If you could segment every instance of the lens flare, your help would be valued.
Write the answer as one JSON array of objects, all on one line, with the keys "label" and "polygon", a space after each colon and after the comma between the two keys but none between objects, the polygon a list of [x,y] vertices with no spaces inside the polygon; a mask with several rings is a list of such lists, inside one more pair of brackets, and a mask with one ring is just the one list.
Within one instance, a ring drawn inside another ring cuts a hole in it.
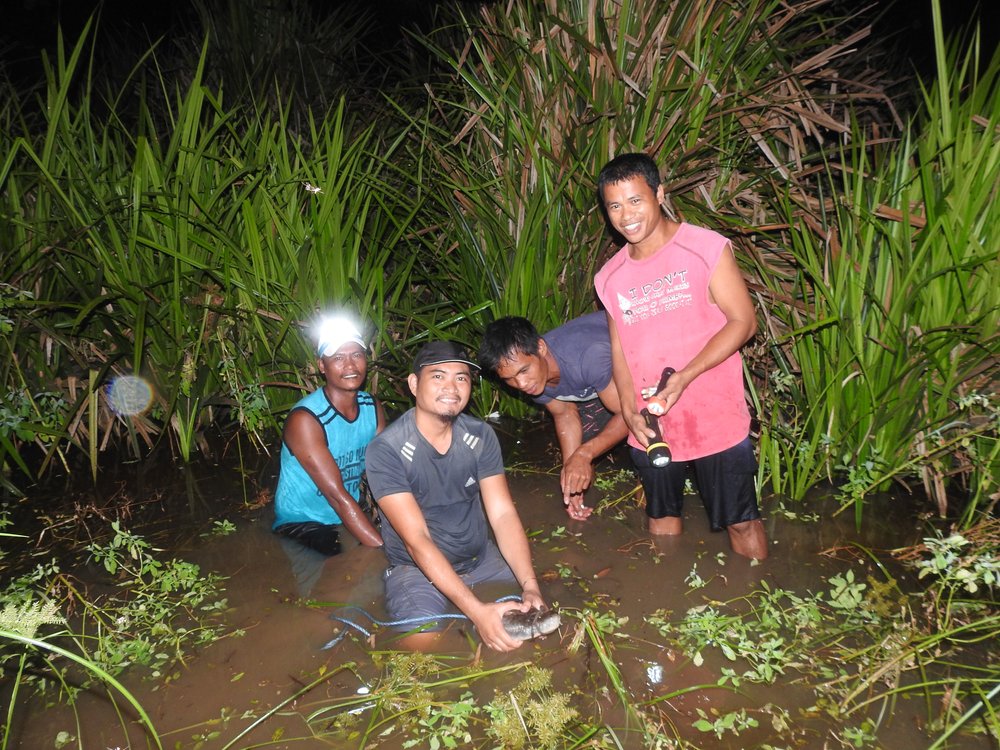
[{"label": "lens flare", "polygon": [[342,346],[348,343],[356,343],[367,349],[367,345],[357,324],[351,318],[341,315],[333,315],[322,318],[318,323],[315,334],[317,341],[317,355],[321,357],[332,355]]},{"label": "lens flare", "polygon": [[105,392],[109,405],[116,414],[123,416],[135,416],[144,413],[152,403],[153,393],[151,385],[142,377],[131,375],[125,375],[114,378],[106,388]]}]

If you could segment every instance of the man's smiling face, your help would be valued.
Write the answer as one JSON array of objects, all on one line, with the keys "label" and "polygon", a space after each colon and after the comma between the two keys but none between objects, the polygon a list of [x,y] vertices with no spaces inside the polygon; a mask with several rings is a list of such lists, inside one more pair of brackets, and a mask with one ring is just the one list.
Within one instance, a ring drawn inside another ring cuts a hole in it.
[{"label": "man's smiling face", "polygon": [[469,366],[461,362],[447,362],[424,366],[418,374],[411,374],[408,380],[411,391],[415,397],[418,410],[452,421],[460,414],[467,404],[471,395],[472,383],[472,374]]},{"label": "man's smiling face", "polygon": [[660,206],[664,196],[662,184],[655,192],[641,175],[604,186],[603,195],[604,206],[610,222],[616,231],[632,246],[642,248],[643,244],[652,238],[656,241],[655,234],[663,229],[663,217]]},{"label": "man's smiling face", "polygon": [[505,358],[495,370],[496,374],[505,384],[530,396],[537,396],[542,394],[548,379],[548,367],[544,357],[541,353],[532,355],[517,351]]},{"label": "man's smiling face", "polygon": [[351,342],[342,346],[331,355],[319,358],[319,369],[324,375],[328,385],[339,390],[350,391],[357,391],[363,386],[367,373],[367,354],[365,348],[359,344]]}]

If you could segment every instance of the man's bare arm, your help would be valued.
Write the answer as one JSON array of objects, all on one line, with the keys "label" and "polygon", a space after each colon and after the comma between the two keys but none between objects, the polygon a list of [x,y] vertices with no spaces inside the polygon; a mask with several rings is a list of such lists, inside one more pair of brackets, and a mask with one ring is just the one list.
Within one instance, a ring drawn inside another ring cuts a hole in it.
[{"label": "man's bare arm", "polygon": [[553,417],[563,458],[563,464],[560,476],[560,483],[567,512],[573,519],[582,520],[590,516],[591,510],[583,505],[583,494],[592,484],[594,475],[593,462],[624,439],[628,431],[620,414],[620,404],[613,382],[600,393],[601,400],[607,408],[610,401],[613,416],[603,428],[589,440],[583,442],[583,430],[578,407],[575,403],[555,400],[546,403],[545,407]]},{"label": "man's bare arm", "polygon": [[523,609],[545,606],[540,593],[539,583],[533,567],[528,539],[510,493],[505,474],[499,474],[480,480],[480,489],[486,515],[495,536],[499,550],[510,567],[522,589],[522,597]]},{"label": "man's bare arm", "polygon": [[614,384],[619,397],[623,422],[643,447],[647,446],[651,438],[655,436],[647,426],[636,406],[632,377],[623,353],[614,320],[609,315],[608,319],[611,349]]}]

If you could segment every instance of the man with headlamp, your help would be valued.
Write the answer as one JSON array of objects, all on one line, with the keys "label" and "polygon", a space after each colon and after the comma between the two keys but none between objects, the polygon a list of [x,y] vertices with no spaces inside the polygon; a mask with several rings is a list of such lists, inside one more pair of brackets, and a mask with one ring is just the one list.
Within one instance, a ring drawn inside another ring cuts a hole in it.
[{"label": "man with headlamp", "polygon": [[326,320],[320,329],[317,353],[319,371],[324,375],[325,385],[302,399],[290,411],[283,430],[280,473],[275,498],[274,532],[328,556],[337,555],[341,549],[340,531],[344,526],[363,546],[382,546],[382,536],[359,505],[360,489],[367,445],[384,426],[386,420],[381,406],[372,395],[362,389],[367,375],[367,346],[356,326],[344,317]]}]

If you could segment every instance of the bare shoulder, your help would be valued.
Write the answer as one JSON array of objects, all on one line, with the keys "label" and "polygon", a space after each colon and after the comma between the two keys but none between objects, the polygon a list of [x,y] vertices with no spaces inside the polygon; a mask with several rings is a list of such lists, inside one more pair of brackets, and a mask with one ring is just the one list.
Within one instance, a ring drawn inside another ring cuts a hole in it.
[{"label": "bare shoulder", "polygon": [[742,271],[735,259],[731,246],[729,244],[721,254],[709,282],[709,290],[712,301],[721,307],[725,307],[729,304],[751,304],[750,297]]},{"label": "bare shoulder", "polygon": [[315,415],[306,409],[300,408],[292,411],[285,420],[283,431],[283,437],[286,441],[298,439],[323,438],[323,430]]}]

